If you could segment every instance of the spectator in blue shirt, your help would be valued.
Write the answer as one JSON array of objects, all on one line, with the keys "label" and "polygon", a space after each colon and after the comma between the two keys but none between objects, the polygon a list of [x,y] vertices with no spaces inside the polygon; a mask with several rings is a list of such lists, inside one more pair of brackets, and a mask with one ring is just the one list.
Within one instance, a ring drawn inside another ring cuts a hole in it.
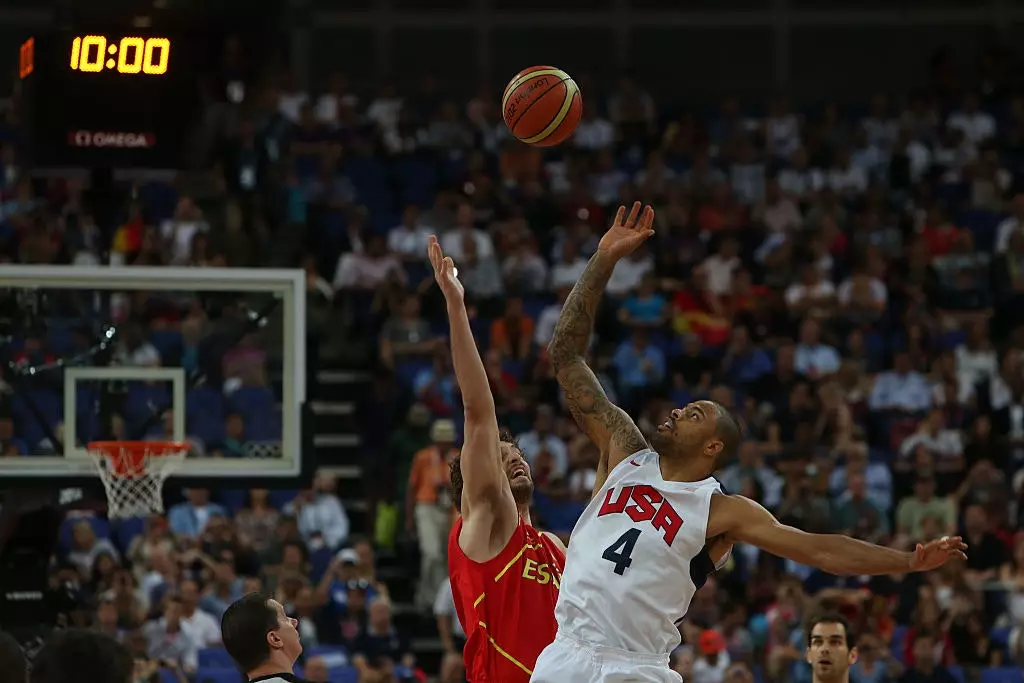
[{"label": "spectator in blue shirt", "polygon": [[819,379],[825,376],[833,374],[838,371],[841,359],[836,349],[821,342],[820,337],[820,325],[812,319],[806,319],[800,328],[800,343],[796,346],[794,366],[797,372],[813,380]]},{"label": "spectator in blue shirt", "polygon": [[655,328],[664,325],[668,319],[668,303],[664,296],[657,290],[657,280],[654,273],[647,273],[642,276],[640,284],[636,292],[630,295],[624,302],[618,313],[619,320],[625,325],[633,327]]},{"label": "spectator in blue shirt", "polygon": [[738,326],[733,329],[731,341],[722,363],[722,369],[725,377],[731,386],[745,386],[757,381],[772,371],[773,363],[767,352],[751,343],[749,332],[745,326]]},{"label": "spectator in blue shirt", "polygon": [[168,518],[170,529],[177,535],[195,539],[199,537],[212,517],[217,516],[226,517],[226,512],[222,506],[209,502],[209,491],[206,489],[190,488],[186,494],[187,501],[176,505],[169,511]]},{"label": "spectator in blue shirt", "polygon": [[617,373],[619,390],[628,404],[633,405],[648,390],[653,388],[664,381],[666,372],[666,362],[663,352],[649,341],[647,332],[642,328],[637,328],[630,338],[620,344],[613,357],[612,364]]}]

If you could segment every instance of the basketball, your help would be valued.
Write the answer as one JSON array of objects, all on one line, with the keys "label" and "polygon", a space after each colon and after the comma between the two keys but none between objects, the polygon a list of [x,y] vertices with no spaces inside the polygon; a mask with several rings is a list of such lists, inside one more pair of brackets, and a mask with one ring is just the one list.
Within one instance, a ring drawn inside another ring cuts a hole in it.
[{"label": "basketball", "polygon": [[504,122],[515,137],[526,144],[545,147],[560,144],[571,136],[580,121],[582,110],[581,92],[575,82],[565,71],[549,66],[535,66],[523,70],[514,76],[504,90],[502,104]]}]

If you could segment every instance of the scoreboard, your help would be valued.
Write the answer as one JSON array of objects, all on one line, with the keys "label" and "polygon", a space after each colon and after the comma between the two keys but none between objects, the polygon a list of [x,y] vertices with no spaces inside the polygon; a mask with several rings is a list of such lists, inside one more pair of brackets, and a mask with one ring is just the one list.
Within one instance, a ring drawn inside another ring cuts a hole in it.
[{"label": "scoreboard", "polygon": [[19,70],[23,100],[22,121],[27,130],[27,143],[32,165],[37,168],[85,168],[174,169],[180,166],[190,133],[200,114],[199,80],[199,55],[206,56],[189,35],[139,31],[74,31],[52,31],[28,37],[19,48]]}]

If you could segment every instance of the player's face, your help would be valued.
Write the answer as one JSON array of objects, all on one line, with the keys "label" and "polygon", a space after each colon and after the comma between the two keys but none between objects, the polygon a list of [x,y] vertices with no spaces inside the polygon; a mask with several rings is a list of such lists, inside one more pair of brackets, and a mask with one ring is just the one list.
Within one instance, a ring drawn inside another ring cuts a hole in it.
[{"label": "player's face", "polygon": [[812,667],[816,681],[835,681],[845,679],[849,666],[855,662],[857,657],[855,648],[850,649],[847,642],[847,636],[844,625],[838,623],[820,623],[815,625],[811,631],[810,642],[806,652],[806,660]]},{"label": "player's face", "polygon": [[718,416],[718,407],[709,401],[698,401],[673,410],[657,428],[656,433],[651,436],[651,445],[659,454],[672,457],[692,455],[699,452],[714,438]]},{"label": "player's face", "polygon": [[278,614],[278,628],[268,634],[272,647],[280,649],[293,661],[297,660],[302,651],[302,647],[297,629],[298,620],[288,617],[282,605],[275,600],[269,600],[267,604]]},{"label": "player's face", "polygon": [[530,467],[518,449],[510,443],[501,442],[500,449],[502,464],[508,478],[513,495],[517,503],[524,504],[529,502],[534,487]]}]

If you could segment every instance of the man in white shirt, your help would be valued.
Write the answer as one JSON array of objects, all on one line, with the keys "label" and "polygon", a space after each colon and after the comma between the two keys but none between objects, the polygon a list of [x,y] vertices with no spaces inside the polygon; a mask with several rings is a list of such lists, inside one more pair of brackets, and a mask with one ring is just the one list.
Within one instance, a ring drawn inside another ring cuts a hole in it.
[{"label": "man in white shirt", "polygon": [[930,410],[932,402],[931,387],[923,376],[914,370],[909,353],[902,351],[895,355],[893,370],[878,374],[868,400],[869,408],[873,411],[894,410],[913,413]]},{"label": "man in white shirt", "polygon": [[481,261],[493,259],[495,255],[495,248],[490,236],[487,232],[474,228],[473,207],[468,203],[461,203],[456,211],[454,228],[441,236],[440,241],[443,252],[450,256],[457,264],[465,259],[466,255],[462,240],[469,238],[475,242],[476,248],[475,257]]},{"label": "man in white shirt", "polygon": [[808,319],[802,324],[800,332],[800,342],[796,348],[794,360],[794,368],[802,375],[814,380],[833,374],[838,371],[841,359],[836,349],[820,342],[820,327],[816,321]]},{"label": "man in white shirt", "polygon": [[607,294],[614,297],[622,297],[638,287],[644,275],[654,270],[654,261],[645,247],[641,247],[617,263],[606,287]]},{"label": "man in white shirt", "polygon": [[587,264],[587,259],[582,256],[575,240],[567,237],[563,240],[561,252],[561,260],[553,265],[550,271],[550,286],[555,289],[572,287],[582,274]]},{"label": "man in white shirt", "polygon": [[200,649],[221,644],[220,625],[214,617],[198,608],[200,597],[199,584],[193,579],[183,579],[179,585],[182,609],[181,618],[181,628]]},{"label": "man in white shirt", "polygon": [[614,144],[615,134],[614,126],[610,122],[599,115],[596,107],[589,99],[584,105],[583,116],[573,136],[573,144],[582,149],[591,151],[610,148]]},{"label": "man in white shirt", "polygon": [[1008,250],[1011,239],[1014,234],[1020,233],[1024,232],[1024,193],[1019,193],[1014,196],[1011,205],[1011,215],[1000,222],[997,228],[995,244],[995,251],[998,253],[1004,253]]},{"label": "man in white shirt", "polygon": [[947,120],[948,127],[962,132],[967,140],[975,144],[980,144],[993,137],[996,132],[996,123],[994,117],[980,109],[980,103],[977,95],[970,93],[964,99],[963,105],[959,110],[952,112]]},{"label": "man in white shirt", "polygon": [[409,205],[404,209],[401,223],[390,230],[387,237],[388,250],[403,260],[410,261],[422,262],[429,238],[432,233],[431,229],[420,220],[420,208],[414,205]]},{"label": "man in white shirt", "polygon": [[742,265],[739,256],[740,246],[738,241],[730,237],[726,237],[721,242],[717,252],[709,256],[701,265],[707,273],[707,288],[716,295],[727,295],[731,293],[732,280],[734,271]]},{"label": "man in white shirt", "polygon": [[300,492],[296,498],[283,507],[285,513],[296,517],[299,530],[309,547],[314,550],[324,546],[335,551],[347,540],[350,529],[350,522],[340,500],[335,493],[336,481],[333,476],[320,470],[314,479],[313,488]]}]

